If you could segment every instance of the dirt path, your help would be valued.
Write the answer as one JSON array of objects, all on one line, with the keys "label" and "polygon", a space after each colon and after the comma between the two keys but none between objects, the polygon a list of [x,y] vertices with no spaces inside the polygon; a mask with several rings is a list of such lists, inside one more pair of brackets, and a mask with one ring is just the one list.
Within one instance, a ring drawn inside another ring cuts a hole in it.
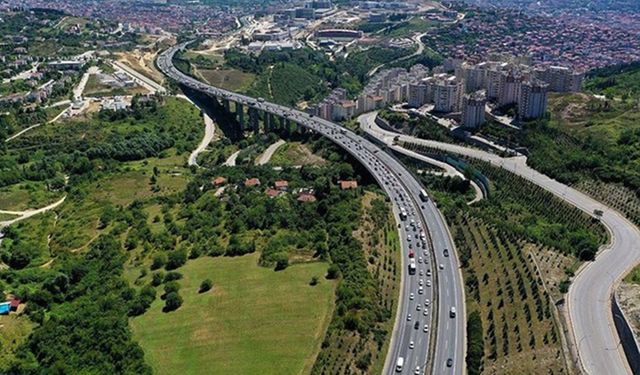
[{"label": "dirt path", "polygon": [[16,211],[0,210],[0,213],[14,215],[18,216],[17,218],[5,221],[0,221],[0,228],[8,226],[14,223],[31,217],[55,208],[62,204],[66,198],[66,196],[57,201],[47,206],[37,209],[28,210],[22,211]]}]

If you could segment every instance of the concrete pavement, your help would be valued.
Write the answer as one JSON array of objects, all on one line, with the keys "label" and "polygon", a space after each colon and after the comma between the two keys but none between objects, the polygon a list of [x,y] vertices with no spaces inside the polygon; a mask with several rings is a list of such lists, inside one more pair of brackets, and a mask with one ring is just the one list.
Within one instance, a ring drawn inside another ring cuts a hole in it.
[{"label": "concrete pavement", "polygon": [[375,117],[368,117],[364,127],[366,132],[375,137],[389,143],[397,136],[399,141],[414,143],[457,154],[483,160],[516,174],[539,186],[593,216],[595,210],[603,210],[601,221],[608,229],[611,235],[611,242],[600,251],[595,260],[583,266],[574,279],[567,295],[567,307],[573,344],[577,350],[581,367],[587,374],[626,374],[631,373],[624,353],[619,345],[619,337],[613,325],[610,305],[613,289],[626,273],[640,262],[640,232],[637,227],[619,213],[583,193],[550,178],[527,166],[525,156],[506,158],[480,150],[392,133],[379,128],[375,123]]}]

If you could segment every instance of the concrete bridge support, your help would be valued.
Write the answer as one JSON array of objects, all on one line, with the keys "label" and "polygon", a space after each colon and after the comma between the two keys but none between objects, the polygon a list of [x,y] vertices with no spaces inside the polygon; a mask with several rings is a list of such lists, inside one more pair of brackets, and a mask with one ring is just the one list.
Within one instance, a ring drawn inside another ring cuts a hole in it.
[{"label": "concrete bridge support", "polygon": [[241,130],[244,130],[244,109],[242,104],[237,102],[235,104],[236,114],[238,122],[240,125]]},{"label": "concrete bridge support", "polygon": [[226,112],[230,112],[230,101],[227,99],[223,99],[222,102],[222,104]]},{"label": "concrete bridge support", "polygon": [[249,117],[249,125],[254,132],[255,134],[259,133],[259,111],[253,107],[249,107],[248,109]]}]

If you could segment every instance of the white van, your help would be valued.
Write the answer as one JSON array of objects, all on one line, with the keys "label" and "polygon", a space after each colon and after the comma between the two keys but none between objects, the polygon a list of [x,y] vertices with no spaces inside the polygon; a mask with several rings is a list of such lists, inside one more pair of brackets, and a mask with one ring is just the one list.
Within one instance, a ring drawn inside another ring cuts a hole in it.
[{"label": "white van", "polygon": [[404,359],[403,357],[399,357],[397,360],[396,367],[396,372],[401,372],[403,368],[404,363]]}]

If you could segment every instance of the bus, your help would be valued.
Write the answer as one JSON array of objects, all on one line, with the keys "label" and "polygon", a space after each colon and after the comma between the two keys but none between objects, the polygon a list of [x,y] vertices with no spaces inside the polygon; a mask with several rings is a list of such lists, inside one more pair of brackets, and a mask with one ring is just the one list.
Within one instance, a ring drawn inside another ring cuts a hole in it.
[{"label": "bus", "polygon": [[416,266],[415,259],[413,258],[411,258],[409,264],[409,273],[410,275],[414,275],[416,272]]},{"label": "bus", "polygon": [[421,189],[419,194],[422,201],[427,202],[429,198],[427,192],[423,189]]}]

